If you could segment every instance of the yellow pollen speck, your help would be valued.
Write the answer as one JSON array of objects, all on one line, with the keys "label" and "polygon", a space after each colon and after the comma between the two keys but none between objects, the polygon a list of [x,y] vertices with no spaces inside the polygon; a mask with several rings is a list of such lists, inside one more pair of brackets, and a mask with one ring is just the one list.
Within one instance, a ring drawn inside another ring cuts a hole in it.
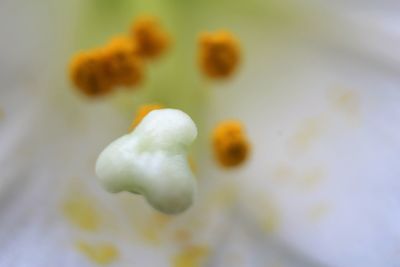
[{"label": "yellow pollen speck", "polygon": [[98,264],[103,265],[111,264],[112,263],[118,258],[119,254],[117,249],[114,245],[105,243],[103,244],[91,244],[84,242],[78,242],[77,245],[77,249],[87,256],[89,259]]},{"label": "yellow pollen speck", "polygon": [[324,176],[324,172],[322,168],[315,168],[317,169],[312,169],[305,173],[300,179],[300,185],[304,187],[306,189],[310,189],[315,187],[321,181]]},{"label": "yellow pollen speck", "polygon": [[277,231],[282,223],[282,218],[279,205],[273,198],[267,196],[268,193],[264,191],[260,191],[256,192],[252,192],[250,196],[251,203],[257,203],[257,205],[252,205],[248,206],[248,210],[255,216],[256,220],[260,226],[265,232],[269,234]]},{"label": "yellow pollen speck", "polygon": [[335,90],[332,94],[333,101],[333,106],[349,119],[349,121],[354,123],[358,123],[360,118],[360,99],[355,92],[349,90],[337,89],[339,90]]},{"label": "yellow pollen speck", "polygon": [[177,231],[176,229],[174,236],[174,240],[178,242],[179,243],[185,243],[189,242],[192,238],[192,236],[191,232],[185,229],[178,229]]},{"label": "yellow pollen speck", "polygon": [[227,207],[230,206],[235,203],[235,202],[238,198],[238,189],[236,185],[234,184],[224,183],[224,185],[222,188],[217,190],[211,194],[210,195],[210,204],[209,202],[210,207],[223,206]]},{"label": "yellow pollen speck", "polygon": [[350,92],[343,93],[345,94],[340,95],[336,101],[337,105],[341,107],[349,113],[354,113],[356,109],[357,103],[356,97],[355,97],[354,93]]},{"label": "yellow pollen speck", "polygon": [[172,217],[164,214],[159,213],[155,213],[152,217],[152,221],[159,225],[165,225],[170,222],[171,218]]},{"label": "yellow pollen speck", "polygon": [[161,109],[164,107],[162,105],[154,104],[146,104],[148,105],[143,105],[139,107],[136,113],[135,119],[134,120],[129,128],[129,132],[133,131],[134,129],[142,120],[147,114],[154,110]]},{"label": "yellow pollen speck", "polygon": [[313,142],[314,141],[321,135],[323,130],[323,126],[321,120],[317,118],[310,118],[303,123],[298,131],[294,134],[293,139],[293,145],[296,151],[303,151],[309,148]]},{"label": "yellow pollen speck", "polygon": [[281,182],[287,182],[291,180],[294,176],[294,172],[292,168],[288,165],[283,163],[279,163],[275,168],[273,171],[273,176],[274,180]]},{"label": "yellow pollen speck", "polygon": [[262,205],[262,209],[265,214],[264,216],[263,223],[262,225],[265,231],[269,233],[276,231],[276,230],[279,226],[280,222],[280,219],[278,211],[271,203],[263,203]]},{"label": "yellow pollen speck", "polygon": [[265,231],[269,233],[274,232],[277,227],[279,224],[277,218],[272,215],[269,215],[268,217],[267,215],[264,221],[263,227]]},{"label": "yellow pollen speck", "polygon": [[198,58],[200,67],[204,74],[212,78],[225,78],[230,76],[234,73],[238,66],[240,61],[240,49],[238,40],[229,32],[225,31],[218,31],[213,33],[202,33],[198,39],[199,47]]},{"label": "yellow pollen speck", "polygon": [[139,228],[139,232],[141,236],[146,242],[151,244],[156,245],[160,244],[166,228],[171,219],[171,217],[170,216],[158,213],[155,213],[155,214],[151,216],[149,220],[147,220],[143,226]]},{"label": "yellow pollen speck", "polygon": [[136,20],[133,24],[131,28],[131,36],[133,40],[137,43],[138,47],[138,52],[142,57],[147,58],[154,58],[158,57],[166,51],[170,44],[170,38],[159,22],[158,19],[152,16],[142,16]]},{"label": "yellow pollen speck", "polygon": [[208,247],[204,246],[191,246],[183,249],[181,252],[174,256],[172,266],[177,267],[200,267],[204,258],[208,255],[209,251]]},{"label": "yellow pollen speck", "polygon": [[83,230],[92,231],[97,230],[101,223],[101,218],[91,201],[82,197],[78,197],[69,200],[63,204],[63,212],[67,219],[73,224]]},{"label": "yellow pollen speck", "polygon": [[214,130],[212,136],[212,140],[214,153],[216,158],[221,165],[225,167],[230,167],[237,166],[243,163],[249,156],[250,146],[246,136],[244,132],[242,124],[238,121],[232,121],[225,121],[219,124]]}]

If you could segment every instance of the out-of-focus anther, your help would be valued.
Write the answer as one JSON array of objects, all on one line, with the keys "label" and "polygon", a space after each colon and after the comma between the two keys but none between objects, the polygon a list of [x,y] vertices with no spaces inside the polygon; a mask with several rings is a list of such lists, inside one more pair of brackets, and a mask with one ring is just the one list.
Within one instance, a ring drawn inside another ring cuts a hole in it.
[{"label": "out-of-focus anther", "polygon": [[242,125],[239,121],[231,120],[229,121],[224,121],[217,125],[213,132],[212,137],[212,141],[214,153],[217,160],[222,166],[227,167],[232,167],[237,166],[243,163],[248,158],[250,150],[250,145],[247,138]]},{"label": "out-of-focus anther", "polygon": [[70,78],[73,83],[76,87],[80,91],[84,94],[91,97],[95,97],[104,95],[110,92],[112,88],[112,84],[108,78],[107,79],[106,69],[103,58],[104,58],[103,51],[100,49],[96,49],[91,51],[83,52],[76,54],[73,58],[70,65]]},{"label": "out-of-focus anther", "polygon": [[136,44],[128,37],[122,36],[112,38],[108,44],[103,47],[84,52],[79,53],[73,57],[70,67],[70,77],[75,86],[82,92],[87,95],[92,97],[97,96],[104,95],[112,91],[113,88],[123,86],[127,88],[131,88],[137,85],[143,80],[144,74],[144,66],[142,58],[138,54]]},{"label": "out-of-focus anther", "polygon": [[210,78],[226,78],[231,76],[235,71],[240,63],[241,55],[239,43],[234,35],[227,31],[218,31],[211,33],[203,33],[199,36],[198,43],[198,55],[199,65],[203,73]]},{"label": "out-of-focus anther", "polygon": [[144,76],[144,67],[143,62],[141,58],[138,54],[136,45],[130,38],[123,36],[115,37],[104,47],[104,60],[108,77],[114,86],[123,86],[131,88],[131,87],[139,84],[142,80]]},{"label": "out-of-focus anther", "polygon": [[144,58],[154,59],[158,57],[164,53],[170,45],[170,37],[159,22],[157,18],[152,16],[141,16],[132,24],[131,31],[131,36],[138,46],[138,51],[140,55]]}]

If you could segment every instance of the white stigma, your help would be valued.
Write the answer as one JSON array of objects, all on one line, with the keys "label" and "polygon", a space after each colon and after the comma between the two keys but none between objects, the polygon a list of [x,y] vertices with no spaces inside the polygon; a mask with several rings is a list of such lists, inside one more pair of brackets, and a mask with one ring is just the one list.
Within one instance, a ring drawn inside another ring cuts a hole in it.
[{"label": "white stigma", "polygon": [[96,164],[96,173],[101,183],[107,191],[115,193],[125,191],[143,195],[154,208],[164,213],[173,214],[182,212],[189,208],[192,204],[196,189],[196,182],[187,159],[187,149],[197,136],[197,128],[191,118],[184,112],[174,109],[161,109],[150,112],[132,132],[117,139],[107,146],[98,157]]}]

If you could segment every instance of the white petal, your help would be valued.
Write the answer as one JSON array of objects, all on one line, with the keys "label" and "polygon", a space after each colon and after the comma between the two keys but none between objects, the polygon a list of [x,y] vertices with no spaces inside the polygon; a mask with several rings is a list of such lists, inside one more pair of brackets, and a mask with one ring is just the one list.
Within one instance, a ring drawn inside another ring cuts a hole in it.
[{"label": "white petal", "polygon": [[[303,255],[312,262],[330,266],[398,266],[400,231],[400,218],[398,214],[400,199],[400,189],[398,155],[400,148],[400,138],[398,134],[400,122],[400,96],[399,61],[380,52],[400,44],[393,35],[379,35],[381,39],[346,20],[338,24],[348,24],[341,37],[349,39],[345,42],[334,42],[324,38],[306,36],[295,43],[291,36],[271,36],[261,39],[260,34],[252,36],[248,33],[250,48],[247,62],[251,62],[243,72],[240,79],[227,90],[214,92],[214,99],[219,111],[211,123],[227,117],[241,119],[246,126],[253,146],[253,154],[248,165],[236,175],[240,185],[245,213],[257,221],[267,240],[277,240],[287,248]],[[367,37],[374,39],[371,46]],[[226,106],[220,107],[223,100]]]}]

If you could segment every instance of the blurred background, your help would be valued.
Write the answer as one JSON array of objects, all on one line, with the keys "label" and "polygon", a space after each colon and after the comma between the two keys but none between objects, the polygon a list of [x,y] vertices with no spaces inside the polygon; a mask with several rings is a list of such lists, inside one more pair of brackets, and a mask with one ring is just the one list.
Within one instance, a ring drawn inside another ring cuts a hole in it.
[{"label": "blurred background", "polygon": [[[400,140],[397,127],[400,123],[399,47],[400,43],[400,4],[396,1],[332,1],[248,0],[244,1],[120,0],[52,1],[0,0],[0,266],[171,266],[175,267],[218,266],[308,267],[317,266],[352,267],[400,267],[400,189],[398,156]],[[199,135],[191,151],[195,164],[198,189],[195,205],[181,216],[167,216],[153,210],[140,196],[124,193],[113,195],[103,190],[95,179],[94,165],[98,155],[112,140],[126,133],[140,104],[158,103],[187,112],[198,125]],[[77,52],[101,46],[114,36],[126,33],[134,19],[143,14],[157,16],[173,42],[164,57],[147,65],[145,81],[133,90],[119,90],[103,98],[93,99],[84,96],[72,85],[68,75],[69,61]],[[199,33],[224,29],[233,33],[240,42],[242,59],[238,71],[228,80],[216,81],[203,76],[197,63]],[[213,155],[210,134],[217,123],[229,119],[239,119],[245,127],[251,146],[251,156],[243,166],[229,169],[219,166]]]}]

